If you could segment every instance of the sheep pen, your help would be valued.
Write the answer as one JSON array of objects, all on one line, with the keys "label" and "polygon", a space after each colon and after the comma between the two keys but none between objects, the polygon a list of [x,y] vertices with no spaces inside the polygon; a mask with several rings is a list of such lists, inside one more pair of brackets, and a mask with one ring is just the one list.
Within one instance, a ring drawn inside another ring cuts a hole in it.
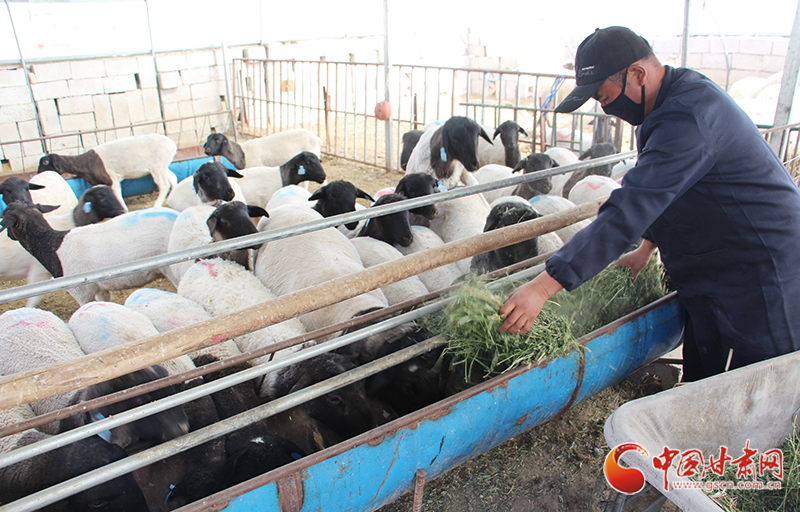
[{"label": "sheep pen", "polygon": [[[603,435],[603,426],[606,419],[621,403],[662,390],[660,382],[649,374],[640,371],[575,406],[560,417],[534,428],[495,447],[475,459],[452,469],[445,474],[426,483],[422,497],[422,510],[429,512],[456,511],[559,511],[590,510],[607,489],[602,471],[602,463],[609,450]],[[395,185],[404,175],[399,172],[387,173],[383,170],[323,155],[322,162],[329,181],[343,179],[370,193]],[[78,305],[66,291],[46,294],[38,306],[67,321]],[[394,503],[381,507],[380,512],[406,512],[412,509],[413,494],[409,492]],[[152,206],[157,194],[127,198],[131,210]],[[161,278],[147,286],[173,292],[175,287],[165,278]],[[112,300],[121,304],[134,290],[113,293]],[[25,300],[0,305],[0,312],[24,306]],[[24,281],[0,282],[3,289],[23,285]],[[672,512],[678,509],[667,503],[663,511]],[[313,182],[309,188],[312,192],[320,186]]]}]

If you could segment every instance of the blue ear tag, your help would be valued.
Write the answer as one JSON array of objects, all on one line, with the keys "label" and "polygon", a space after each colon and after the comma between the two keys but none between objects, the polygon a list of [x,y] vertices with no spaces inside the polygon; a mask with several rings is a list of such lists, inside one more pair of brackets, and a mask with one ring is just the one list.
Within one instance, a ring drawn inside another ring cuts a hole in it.
[{"label": "blue ear tag", "polygon": [[89,213],[91,212],[92,206],[91,202],[85,202],[83,206],[83,211],[88,214]]},{"label": "blue ear tag", "polygon": [[447,160],[447,155],[444,147],[441,147],[440,150],[440,157],[441,161],[446,162]]},{"label": "blue ear tag", "polygon": [[306,171],[303,165],[300,165],[299,169],[298,170],[298,174],[301,175],[305,175]]},{"label": "blue ear tag", "polygon": [[437,181],[437,188],[439,192],[446,192],[447,190],[447,189],[444,184],[440,181]]},{"label": "blue ear tag", "polygon": [[166,504],[170,498],[173,491],[176,486],[175,484],[170,484],[169,489],[170,487],[170,491],[167,495],[164,501],[164,504]]}]

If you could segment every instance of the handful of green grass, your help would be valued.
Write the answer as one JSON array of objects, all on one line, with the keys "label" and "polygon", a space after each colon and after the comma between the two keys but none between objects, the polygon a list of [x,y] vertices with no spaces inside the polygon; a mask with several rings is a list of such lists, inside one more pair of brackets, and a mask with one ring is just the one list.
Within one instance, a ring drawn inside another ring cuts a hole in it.
[{"label": "handful of green grass", "polygon": [[502,321],[498,312],[511,291],[492,291],[486,279],[468,278],[463,286],[451,294],[452,301],[441,314],[427,317],[424,321],[426,328],[434,334],[445,334],[448,338],[447,350],[453,357],[454,364],[463,366],[468,381],[478,381],[526,364],[535,364],[551,358],[560,357],[578,347],[577,338],[645,305],[665,294],[661,265],[652,260],[633,283],[629,269],[614,264],[573,292],[560,292],[547,302],[530,331],[523,335],[498,332]]},{"label": "handful of green grass", "polygon": [[572,334],[568,320],[544,310],[530,331],[523,335],[498,332],[502,321],[498,313],[506,298],[498,293],[490,290],[486,281],[477,279],[468,279],[466,283],[452,295],[454,300],[446,307],[441,316],[430,318],[425,326],[434,333],[446,333],[448,340],[447,351],[452,354],[456,364],[462,364],[466,375],[474,380],[499,374],[521,365],[537,363],[549,358],[562,356],[577,346],[576,339]]},{"label": "handful of green grass", "polygon": [[[784,444],[781,448],[783,455],[783,478],[780,490],[749,490],[727,489],[723,491],[712,491],[708,494],[725,512],[795,512],[800,510],[800,435],[796,431]],[[719,476],[713,473],[704,477],[703,482],[724,481],[737,482],[736,476],[737,466],[729,465],[723,475]]]}]

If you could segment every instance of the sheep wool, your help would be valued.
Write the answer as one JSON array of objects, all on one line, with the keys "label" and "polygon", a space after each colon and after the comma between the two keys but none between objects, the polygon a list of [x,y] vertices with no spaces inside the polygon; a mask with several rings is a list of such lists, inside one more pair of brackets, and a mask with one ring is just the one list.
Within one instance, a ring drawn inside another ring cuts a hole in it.
[{"label": "sheep wool", "polygon": [[[351,240],[358,253],[365,268],[402,258],[403,254],[390,244],[370,237],[358,237]],[[418,276],[412,276],[401,281],[385,285],[380,288],[385,295],[390,306],[404,301],[418,298],[427,294],[428,290]]]},{"label": "sheep wool", "polygon": [[[259,251],[256,261],[255,274],[267,288],[277,295],[284,295],[328,281],[332,279],[364,270],[359,254],[349,239],[333,227],[264,243]],[[378,289],[299,316],[306,329],[315,330],[349,319],[365,310],[384,307],[388,304],[385,295]],[[322,219],[321,215],[314,210],[296,205],[285,205],[273,210],[264,224],[267,231]]]},{"label": "sheep wool", "polygon": [[[571,208],[576,205],[569,200],[560,196],[546,195],[539,195],[530,199],[530,204],[540,215],[544,216],[556,213]],[[576,233],[591,223],[590,219],[584,219],[573,224],[555,231],[564,244],[568,242]]]},{"label": "sheep wool", "polygon": [[[201,306],[212,316],[220,316],[236,312],[252,306],[259,305],[276,297],[253,274],[236,263],[218,258],[197,261],[184,275],[178,287],[178,294],[182,297],[193,301]],[[238,337],[233,340],[241,352],[245,352],[268,346],[292,337],[301,335],[307,332],[299,319],[293,318]],[[279,358],[299,350],[302,346],[296,346],[276,353],[275,357]],[[253,360],[253,364],[262,364],[268,362],[272,356],[268,355]]]},{"label": "sheep wool", "polygon": [[[454,263],[452,263],[428,270],[417,275],[429,291],[437,291],[449,286],[463,275],[459,267]],[[407,247],[403,247],[399,245],[393,245],[403,256],[425,250],[440,247],[444,245],[444,241],[433,231],[429,228],[422,226],[411,226],[413,238],[412,244]]]},{"label": "sheep wool", "polygon": [[[513,169],[504,165],[493,164],[489,164],[483,166],[472,174],[478,182],[482,184],[503,179],[509,178],[513,176]],[[504,196],[508,196],[512,194],[515,188],[514,186],[510,186],[482,192],[486,200],[491,204],[497,199]]]},{"label": "sheep wool", "polygon": [[[51,366],[75,359],[85,355],[67,324],[50,312],[32,308],[20,308],[5,312],[0,317],[0,374],[8,375]],[[73,391],[35,401],[30,404],[36,416],[69,406],[77,392]],[[38,428],[48,434],[56,434],[60,431],[58,422],[54,422]]]},{"label": "sheep wool", "polygon": [[43,186],[43,189],[35,190],[31,190],[30,193],[34,204],[60,206],[51,214],[64,214],[71,213],[74,208],[78,205],[78,199],[74,191],[62,176],[53,171],[45,171],[31,177],[29,183]]},{"label": "sheep wool", "polygon": [[614,190],[620,188],[620,184],[608,177],[596,175],[590,175],[577,182],[570,191],[569,196],[569,200],[578,205],[597,199],[608,196]]},{"label": "sheep wool", "polygon": [[[110,302],[91,302],[79,308],[70,318],[68,324],[82,350],[87,354],[101,351],[137,341],[152,336],[158,335],[158,331],[146,316],[122,305]],[[184,355],[177,358],[159,363],[170,375],[194,369],[194,365],[189,357]]]},{"label": "sheep wool", "polygon": [[[174,293],[156,289],[143,288],[135,291],[125,300],[125,306],[146,316],[160,333],[184,327],[208,320],[213,316],[196,302]],[[226,340],[215,345],[187,354],[193,360],[202,355],[207,354],[222,359],[240,354],[241,352],[233,340]]]},{"label": "sheep wool", "polygon": [[[481,194],[477,194],[457,198],[437,204],[438,216],[431,221],[430,228],[446,243],[466,238],[483,233],[483,229],[490,210]],[[470,273],[471,258],[466,258],[456,263],[462,274]]]},{"label": "sheep wool", "polygon": [[[180,181],[171,191],[165,200],[168,207],[178,211],[183,211],[190,207],[202,204],[202,202],[195,191],[193,183],[193,177],[190,176]],[[232,178],[228,178],[228,182],[233,190],[234,194],[232,201],[240,201],[247,204],[245,196],[239,184]]]}]

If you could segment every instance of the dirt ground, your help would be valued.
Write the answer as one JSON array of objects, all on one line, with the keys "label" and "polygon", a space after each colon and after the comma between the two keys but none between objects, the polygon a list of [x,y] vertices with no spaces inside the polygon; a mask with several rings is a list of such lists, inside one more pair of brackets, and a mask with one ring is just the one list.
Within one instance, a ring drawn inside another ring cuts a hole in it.
[{"label": "dirt ground", "polygon": [[[602,463],[609,449],[603,436],[603,425],[610,414],[624,402],[661,390],[660,384],[645,374],[632,376],[577,405],[561,418],[536,427],[524,434],[511,439],[478,457],[427,483],[423,491],[420,512],[564,512],[598,510],[598,497],[609,497],[602,473]],[[329,180],[346,179],[370,193],[395,184],[403,175],[339,159],[323,157],[323,164]],[[67,322],[78,305],[66,291],[46,295],[38,307],[52,312]],[[394,503],[381,508],[379,512],[405,512],[413,510],[413,495],[409,492]],[[156,194],[130,198],[129,205],[133,210],[151,206]],[[164,277],[147,286],[174,291],[174,287]],[[24,306],[25,300],[0,305],[0,312]],[[121,304],[133,290],[114,292],[113,300]],[[646,503],[642,500],[626,507],[626,511],[641,510]],[[3,288],[24,285],[22,281],[0,283]],[[678,509],[669,504],[663,512],[673,512]]]}]

